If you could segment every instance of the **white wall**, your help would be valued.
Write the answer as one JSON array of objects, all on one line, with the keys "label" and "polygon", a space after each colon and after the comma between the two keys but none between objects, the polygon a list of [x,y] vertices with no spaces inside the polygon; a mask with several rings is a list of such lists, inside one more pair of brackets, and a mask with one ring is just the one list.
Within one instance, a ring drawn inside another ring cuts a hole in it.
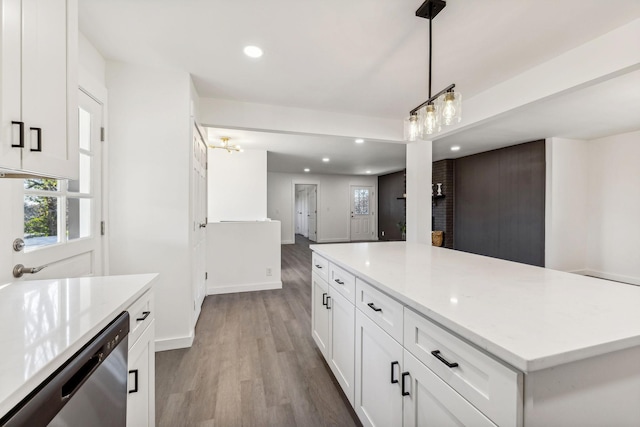
[{"label": "white wall", "polygon": [[209,277],[207,283],[207,294],[217,294],[282,288],[281,274],[280,221],[255,221],[253,222],[237,222],[209,223],[207,227],[207,269]]},{"label": "white wall", "polygon": [[[267,213],[270,218],[279,220],[282,224],[281,230],[282,244],[295,243],[294,228],[295,224],[294,211],[295,204],[294,191],[294,184],[318,184],[317,219],[317,228],[318,242],[346,242],[350,240],[350,185],[373,186],[377,198],[377,178],[369,176],[330,175],[308,174],[292,174],[268,172],[267,177],[268,188]],[[377,203],[375,211],[376,220],[374,221],[377,225]],[[376,229],[373,235],[377,235]]]},{"label": "white wall", "polygon": [[189,194],[191,132],[190,103],[190,76],[184,72],[163,70],[116,62],[108,62],[106,75],[109,92],[109,201],[111,218],[109,222],[111,274],[121,274],[159,272],[160,276],[155,289],[158,349],[167,348],[162,341],[179,342],[189,346],[192,338],[191,267],[189,245]]},{"label": "white wall", "polygon": [[78,55],[79,67],[96,81],[100,83],[104,86],[106,85],[106,62],[104,58],[100,53],[86,37],[83,33],[79,33],[78,44]]},{"label": "white wall", "polygon": [[587,204],[590,191],[588,182],[589,170],[589,145],[587,141],[558,138],[548,138],[546,142],[546,175],[545,230],[545,267],[564,271],[579,272],[585,272],[587,261],[586,257],[589,210]]},{"label": "white wall", "polygon": [[640,131],[589,141],[589,168],[588,189],[589,197],[588,208],[589,214],[588,231],[587,267],[590,273],[598,276],[640,285]]},{"label": "white wall", "polygon": [[208,217],[210,222],[221,221],[247,221],[264,220],[267,216],[267,152],[263,150],[246,150],[241,153],[229,153],[223,150],[215,149],[208,149]]}]

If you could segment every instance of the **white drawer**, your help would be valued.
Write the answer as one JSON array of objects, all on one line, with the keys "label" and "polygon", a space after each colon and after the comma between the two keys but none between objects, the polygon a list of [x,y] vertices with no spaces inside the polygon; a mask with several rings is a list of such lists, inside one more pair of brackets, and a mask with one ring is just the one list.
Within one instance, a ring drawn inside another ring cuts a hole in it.
[{"label": "white drawer", "polygon": [[360,279],[356,277],[356,306],[397,341],[402,344],[403,334],[403,305],[394,299],[378,290]]},{"label": "white drawer", "polygon": [[449,385],[499,426],[522,426],[522,373],[503,364],[424,317],[405,307],[404,314],[404,347]]},{"label": "white drawer", "polygon": [[343,269],[331,263],[329,265],[329,283],[351,303],[355,305],[355,295],[356,291],[355,280],[355,276]]},{"label": "white drawer", "polygon": [[312,255],[312,271],[319,275],[322,279],[328,282],[329,274],[329,263],[326,259],[319,255],[314,252]]},{"label": "white drawer", "polygon": [[136,343],[138,339],[154,318],[155,313],[154,308],[153,294],[150,290],[146,292],[127,309],[130,316],[129,348],[130,349]]}]

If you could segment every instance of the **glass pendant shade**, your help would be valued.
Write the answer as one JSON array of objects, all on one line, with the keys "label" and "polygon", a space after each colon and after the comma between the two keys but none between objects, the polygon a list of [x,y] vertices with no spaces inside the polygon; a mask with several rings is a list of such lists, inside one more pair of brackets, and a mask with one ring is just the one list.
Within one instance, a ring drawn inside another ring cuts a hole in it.
[{"label": "glass pendant shade", "polygon": [[404,141],[416,141],[418,137],[419,132],[418,131],[418,116],[413,114],[404,119]]},{"label": "glass pendant shade", "polygon": [[434,104],[429,104],[419,110],[420,133],[421,139],[428,140],[430,135],[433,135],[441,130],[439,113],[439,107],[438,102]]},{"label": "glass pendant shade", "polygon": [[447,126],[459,123],[461,120],[461,94],[456,92],[446,92],[438,98],[440,105],[440,111],[441,123]]}]

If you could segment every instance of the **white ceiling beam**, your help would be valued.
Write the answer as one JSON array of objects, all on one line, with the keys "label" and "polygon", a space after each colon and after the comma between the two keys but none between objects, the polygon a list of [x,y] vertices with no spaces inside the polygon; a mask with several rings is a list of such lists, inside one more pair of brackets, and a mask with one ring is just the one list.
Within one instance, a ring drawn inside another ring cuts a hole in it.
[{"label": "white ceiling beam", "polygon": [[307,134],[334,136],[393,142],[403,142],[403,135],[402,122],[397,120],[324,111],[235,101],[212,98],[200,98],[200,119],[203,126],[284,133]]}]

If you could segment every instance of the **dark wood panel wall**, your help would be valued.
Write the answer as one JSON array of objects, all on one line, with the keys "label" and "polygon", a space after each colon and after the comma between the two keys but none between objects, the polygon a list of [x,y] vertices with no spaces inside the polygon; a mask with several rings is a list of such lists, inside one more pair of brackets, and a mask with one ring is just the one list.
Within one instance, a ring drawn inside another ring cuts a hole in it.
[{"label": "dark wood panel wall", "polygon": [[454,180],[455,160],[450,159],[433,162],[432,169],[432,182],[434,185],[434,194],[438,193],[436,183],[442,183],[442,193],[446,196],[441,199],[435,199],[432,207],[433,225],[433,230],[444,231],[444,239],[443,246],[450,249],[454,247],[454,212],[455,190]]},{"label": "dark wood panel wall", "polygon": [[397,224],[406,222],[406,203],[404,199],[400,199],[406,191],[406,186],[405,170],[399,172],[378,176],[378,236],[379,240],[402,240],[401,228]]},{"label": "dark wood panel wall", "polygon": [[456,159],[455,168],[455,226],[454,249],[540,266],[544,266],[545,222],[545,141],[541,140]]}]

